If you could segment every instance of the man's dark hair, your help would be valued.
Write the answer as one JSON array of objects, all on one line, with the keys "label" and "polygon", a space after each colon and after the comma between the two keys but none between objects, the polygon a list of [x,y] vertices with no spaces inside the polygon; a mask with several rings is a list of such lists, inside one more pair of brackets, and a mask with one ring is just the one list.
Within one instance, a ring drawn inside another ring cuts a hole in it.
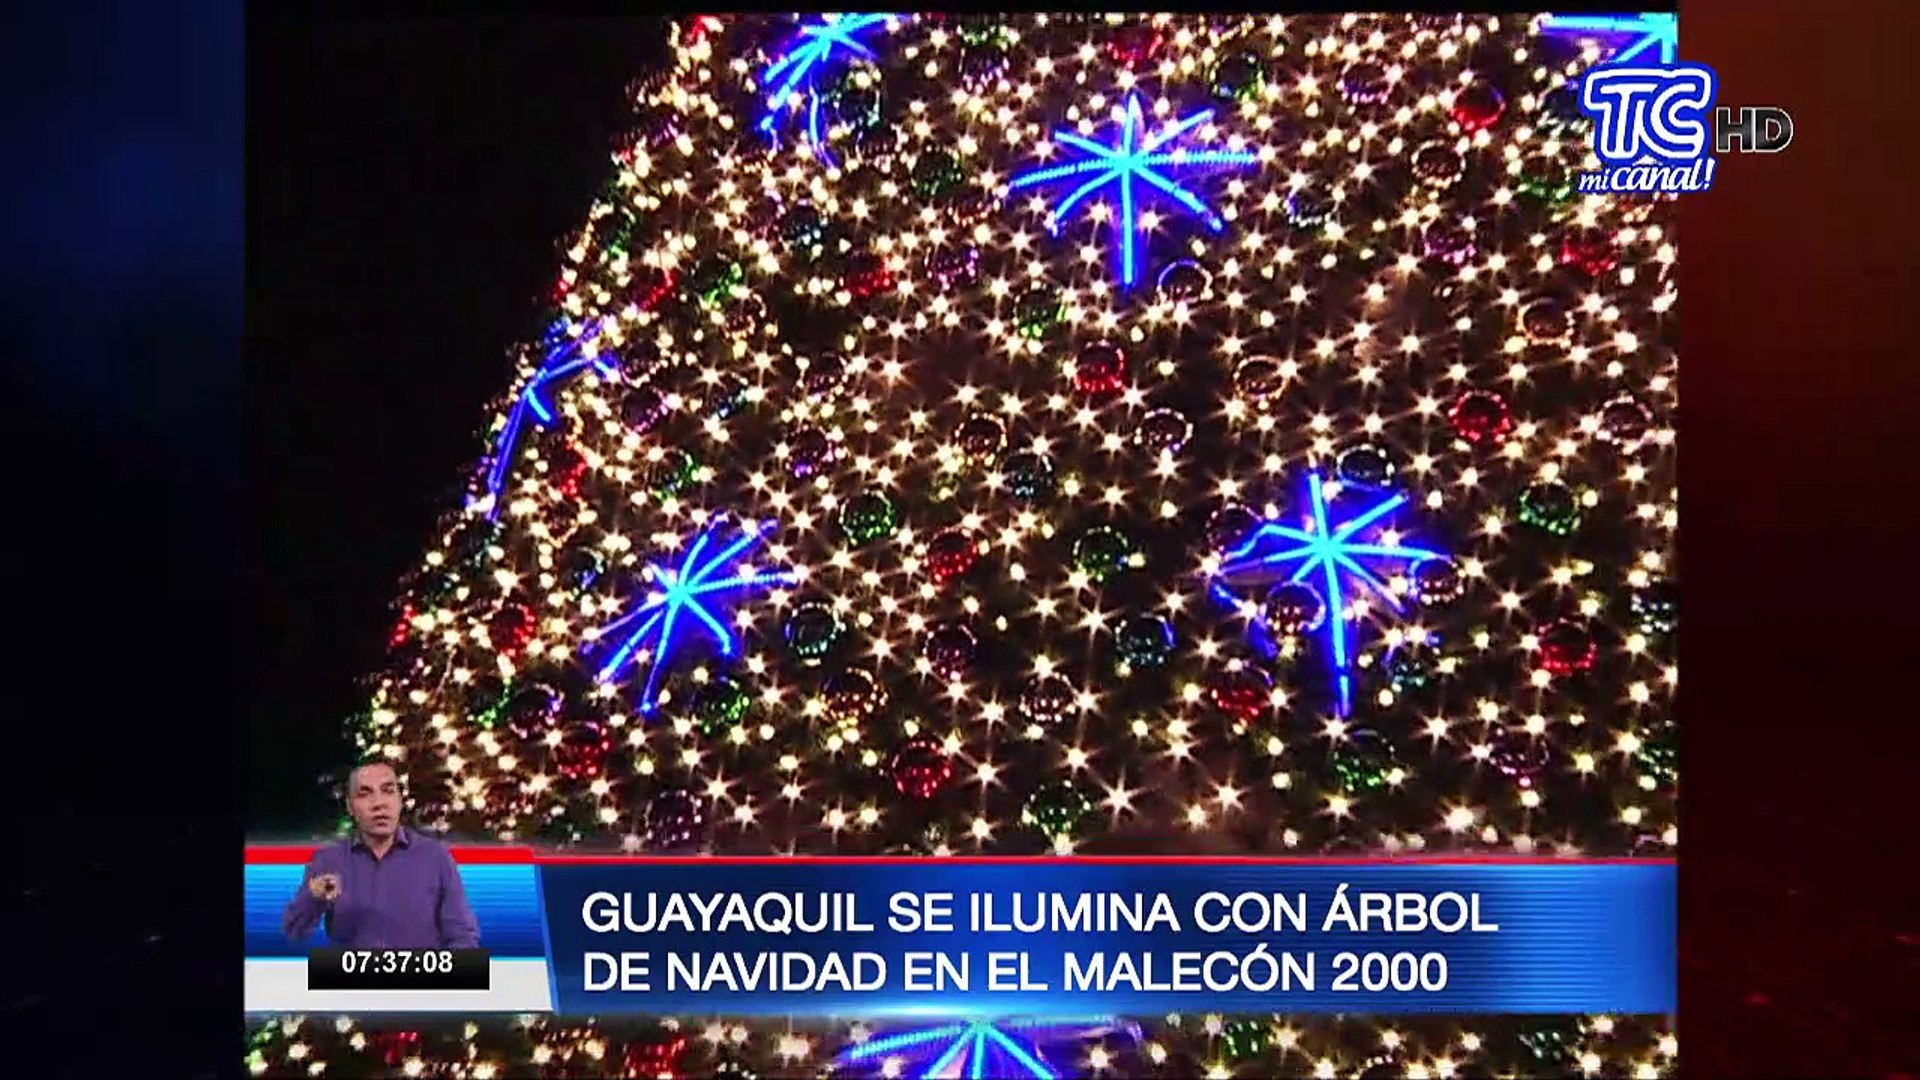
[{"label": "man's dark hair", "polygon": [[392,758],[382,755],[371,755],[360,760],[350,769],[343,784],[343,794],[350,799],[355,776],[362,770],[369,767],[384,766],[392,770],[397,782],[405,775],[399,763]]}]

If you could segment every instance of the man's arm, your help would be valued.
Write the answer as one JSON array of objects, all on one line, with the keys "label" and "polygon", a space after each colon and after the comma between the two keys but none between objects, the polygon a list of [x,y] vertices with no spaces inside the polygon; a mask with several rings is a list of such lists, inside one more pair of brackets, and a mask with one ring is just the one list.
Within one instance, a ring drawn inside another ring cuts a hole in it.
[{"label": "man's arm", "polygon": [[283,932],[290,941],[299,942],[308,938],[331,909],[331,903],[315,894],[313,884],[315,877],[332,872],[322,864],[322,858],[317,856],[306,868],[300,887],[283,912]]},{"label": "man's arm", "polygon": [[442,866],[438,905],[437,922],[443,948],[473,948],[479,945],[479,932],[456,865],[450,852],[442,848]]}]

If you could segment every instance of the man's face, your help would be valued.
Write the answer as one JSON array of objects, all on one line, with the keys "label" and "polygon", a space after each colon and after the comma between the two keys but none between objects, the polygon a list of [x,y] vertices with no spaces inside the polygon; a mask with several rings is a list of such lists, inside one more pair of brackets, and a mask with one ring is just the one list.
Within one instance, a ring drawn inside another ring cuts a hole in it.
[{"label": "man's face", "polygon": [[356,770],[350,780],[350,812],[357,828],[363,836],[373,839],[385,839],[394,835],[398,827],[400,796],[397,776],[392,768],[386,765],[369,765]]}]

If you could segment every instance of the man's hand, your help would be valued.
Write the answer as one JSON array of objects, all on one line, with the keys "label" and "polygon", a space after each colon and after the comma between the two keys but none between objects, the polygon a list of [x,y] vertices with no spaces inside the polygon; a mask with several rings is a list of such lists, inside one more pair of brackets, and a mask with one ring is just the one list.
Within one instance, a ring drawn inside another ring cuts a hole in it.
[{"label": "man's hand", "polygon": [[314,897],[324,902],[333,902],[341,893],[341,876],[334,873],[317,874],[309,880],[308,887]]}]

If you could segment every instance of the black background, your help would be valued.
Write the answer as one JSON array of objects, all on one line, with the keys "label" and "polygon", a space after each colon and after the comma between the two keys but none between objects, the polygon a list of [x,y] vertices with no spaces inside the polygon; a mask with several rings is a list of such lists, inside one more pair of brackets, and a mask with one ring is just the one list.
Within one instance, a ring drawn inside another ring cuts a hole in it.
[{"label": "black background", "polygon": [[554,243],[583,219],[628,111],[623,87],[662,55],[665,27],[650,19],[363,17],[346,5],[191,6],[84,1],[26,11],[0,40],[8,76],[4,320],[9,454],[4,474],[14,642],[7,709],[9,837],[0,873],[0,1023],[9,1075],[202,1077],[238,1074],[245,1045],[240,1003],[241,845],[244,835],[310,836],[339,813],[321,777],[347,763],[341,728],[382,645],[398,577],[422,553],[451,486],[479,452],[485,400],[507,388],[509,347],[538,323],[538,298],[558,267]]},{"label": "black background", "polygon": [[457,507],[457,483],[481,452],[487,402],[511,387],[510,347],[541,327],[541,296],[558,273],[558,241],[583,223],[595,190],[612,176],[611,146],[631,116],[623,89],[666,55],[663,21],[574,17],[352,18],[288,17],[268,6],[255,17],[249,39],[248,328],[256,360],[249,373],[250,494],[255,508],[248,562],[258,653],[251,703],[249,831],[256,836],[306,836],[338,815],[327,782],[351,756],[341,734],[346,717],[366,703],[360,681],[378,662],[401,578],[423,556],[438,518]]},{"label": "black background", "polygon": [[7,456],[4,477],[9,620],[5,709],[7,840],[0,862],[0,1021],[6,1073],[26,1076],[223,1075],[239,1063],[237,946],[239,897],[237,796],[243,769],[237,694],[248,661],[238,652],[241,469],[242,35],[237,4],[228,9],[84,1],[16,8],[0,41],[6,230],[1,249]]}]

